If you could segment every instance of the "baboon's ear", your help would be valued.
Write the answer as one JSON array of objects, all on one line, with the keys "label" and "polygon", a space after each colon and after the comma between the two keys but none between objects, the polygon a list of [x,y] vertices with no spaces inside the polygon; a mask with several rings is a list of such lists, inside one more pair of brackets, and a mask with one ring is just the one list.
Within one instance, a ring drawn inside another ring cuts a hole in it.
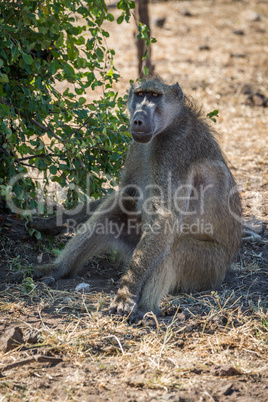
[{"label": "baboon's ear", "polygon": [[178,82],[172,86],[175,89],[180,101],[182,101],[184,97],[184,94],[179,84],[178,83]]},{"label": "baboon's ear", "polygon": [[135,87],[132,81],[129,91],[128,92],[129,97],[131,95]]}]

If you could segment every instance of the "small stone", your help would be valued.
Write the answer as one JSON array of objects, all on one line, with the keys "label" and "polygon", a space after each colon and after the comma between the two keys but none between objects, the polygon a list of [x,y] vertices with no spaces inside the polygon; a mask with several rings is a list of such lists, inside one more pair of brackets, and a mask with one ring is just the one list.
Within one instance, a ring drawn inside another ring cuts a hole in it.
[{"label": "small stone", "polygon": [[232,390],[233,384],[231,383],[232,384],[228,384],[224,386],[222,386],[219,390],[220,394],[226,396],[230,395],[233,391]]},{"label": "small stone", "polygon": [[253,95],[253,99],[252,99],[255,106],[264,106],[266,101],[265,96],[259,93],[257,93]]},{"label": "small stone", "polygon": [[246,58],[246,55],[242,53],[231,53],[231,58]]},{"label": "small stone", "polygon": [[265,229],[265,225],[263,221],[256,218],[253,218],[249,220],[244,223],[246,229],[248,228],[253,231],[259,234],[261,234],[263,233]]},{"label": "small stone", "polygon": [[166,17],[162,17],[164,18],[158,18],[154,20],[155,27],[156,26],[160,28],[164,28],[163,27],[166,21]]},{"label": "small stone", "polygon": [[250,22],[251,21],[257,22],[261,20],[261,15],[259,13],[253,12],[251,13],[250,14],[248,18]]},{"label": "small stone", "polygon": [[39,330],[31,329],[27,329],[25,333],[25,337],[24,338],[26,343],[34,344],[38,342],[38,340]]},{"label": "small stone", "polygon": [[184,341],[183,340],[179,340],[175,342],[174,345],[175,346],[181,348],[183,348],[184,344]]},{"label": "small stone", "polygon": [[206,45],[200,45],[198,48],[199,51],[210,51],[211,50],[210,46]]},{"label": "small stone", "polygon": [[70,304],[74,301],[69,297],[65,297],[62,301],[62,303],[66,304]]},{"label": "small stone", "polygon": [[248,84],[244,84],[241,90],[241,94],[242,93],[246,95],[251,95],[253,94],[253,90],[251,86]]},{"label": "small stone", "polygon": [[235,30],[232,31],[233,34],[242,36],[245,35],[244,31],[239,29]]},{"label": "small stone", "polygon": [[191,17],[192,15],[192,13],[186,9],[183,9],[181,12],[182,15],[184,16]]},{"label": "small stone", "polygon": [[11,327],[13,328],[9,328],[1,335],[0,340],[0,350],[4,352],[5,353],[21,345],[22,344],[24,344],[23,335],[22,331],[20,327]]},{"label": "small stone", "polygon": [[227,365],[224,365],[220,366],[213,366],[210,371],[211,371],[211,374],[215,376],[231,376],[240,375],[240,372],[235,368],[231,366]]},{"label": "small stone", "polygon": [[[263,107],[267,107],[268,105],[268,97],[259,92],[251,92],[253,93],[249,93],[248,98],[247,96],[248,104],[252,104],[254,106]],[[254,230],[255,232],[255,229]]]},{"label": "small stone", "polygon": [[86,283],[81,283],[77,285],[75,289],[76,292],[85,293],[90,293],[91,289],[90,290],[90,285]]}]

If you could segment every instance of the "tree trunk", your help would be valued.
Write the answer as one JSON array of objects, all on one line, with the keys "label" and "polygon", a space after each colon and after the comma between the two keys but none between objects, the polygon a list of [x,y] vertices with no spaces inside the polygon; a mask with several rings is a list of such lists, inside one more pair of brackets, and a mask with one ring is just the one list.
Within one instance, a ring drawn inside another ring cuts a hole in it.
[{"label": "tree trunk", "polygon": [[[154,66],[151,61],[151,45],[148,49],[148,54],[147,59],[143,60],[142,59],[145,52],[146,48],[144,40],[140,39],[137,39],[136,41],[138,57],[138,74],[140,78],[144,77],[143,67],[145,66],[149,69],[149,74],[152,74],[154,70]],[[138,9],[138,21],[148,26],[149,32],[150,32],[149,14],[148,5],[148,0],[138,0],[136,8]]]}]

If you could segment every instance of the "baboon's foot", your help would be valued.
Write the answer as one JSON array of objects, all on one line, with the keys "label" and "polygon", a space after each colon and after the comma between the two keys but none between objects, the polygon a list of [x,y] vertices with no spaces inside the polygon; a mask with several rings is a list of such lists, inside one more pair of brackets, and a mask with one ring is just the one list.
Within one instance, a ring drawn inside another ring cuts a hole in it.
[{"label": "baboon's foot", "polygon": [[33,273],[33,277],[34,279],[38,279],[44,277],[52,276],[53,277],[56,279],[57,271],[57,267],[55,264],[51,263],[47,264],[41,265],[36,266]]},{"label": "baboon's foot", "polygon": [[64,279],[68,278],[75,278],[76,274],[72,271],[68,272],[68,271],[64,265],[59,265],[54,263],[50,263],[50,264],[41,265],[35,267],[35,270],[33,274],[33,278],[38,280],[44,283],[49,286],[58,280],[64,278]]},{"label": "baboon's foot", "polygon": [[112,302],[110,306],[109,313],[110,315],[114,315],[125,316],[129,322],[135,322],[143,318],[143,317],[148,311],[149,310],[144,310],[139,308],[137,303],[136,301],[137,297],[132,297],[125,294],[122,294],[118,293]]},{"label": "baboon's foot", "polygon": [[13,283],[18,284],[22,282],[24,275],[23,276],[23,271],[17,271],[15,272],[9,272],[6,276],[6,281],[10,283]]},{"label": "baboon's foot", "polygon": [[50,286],[54,284],[56,280],[53,276],[49,276],[45,277],[39,278],[39,281],[44,284],[48,286]]},{"label": "baboon's foot", "polygon": [[[47,285],[49,285],[53,284],[56,280],[60,278],[60,276],[54,264],[47,264],[45,265],[36,267],[36,268],[32,275],[33,279],[41,281]],[[6,278],[7,282],[12,283],[20,283],[23,281],[24,275],[23,271],[18,271],[14,272],[9,272],[6,276]]]},{"label": "baboon's foot", "polygon": [[33,222],[29,223],[28,226],[46,235],[56,236],[62,233],[65,229],[65,225],[59,226],[56,225],[56,219],[54,218],[36,218]]},{"label": "baboon's foot", "polygon": [[36,266],[34,271],[33,274],[33,278],[38,280],[41,281],[47,285],[50,285],[54,283],[54,282],[62,277],[62,272],[60,268],[56,265],[53,263],[49,263],[51,264],[39,265],[41,266]]}]

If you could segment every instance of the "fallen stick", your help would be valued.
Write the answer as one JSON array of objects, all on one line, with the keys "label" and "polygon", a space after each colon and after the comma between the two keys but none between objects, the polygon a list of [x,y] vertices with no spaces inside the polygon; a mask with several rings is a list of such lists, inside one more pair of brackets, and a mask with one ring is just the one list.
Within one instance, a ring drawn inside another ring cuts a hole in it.
[{"label": "fallen stick", "polygon": [[32,363],[32,362],[45,363],[43,362],[54,363],[59,363],[63,361],[63,359],[59,357],[53,357],[41,355],[37,355],[32,357],[18,361],[14,363],[8,364],[1,369],[0,368],[0,372],[7,371],[5,370],[10,370],[17,367]]}]

